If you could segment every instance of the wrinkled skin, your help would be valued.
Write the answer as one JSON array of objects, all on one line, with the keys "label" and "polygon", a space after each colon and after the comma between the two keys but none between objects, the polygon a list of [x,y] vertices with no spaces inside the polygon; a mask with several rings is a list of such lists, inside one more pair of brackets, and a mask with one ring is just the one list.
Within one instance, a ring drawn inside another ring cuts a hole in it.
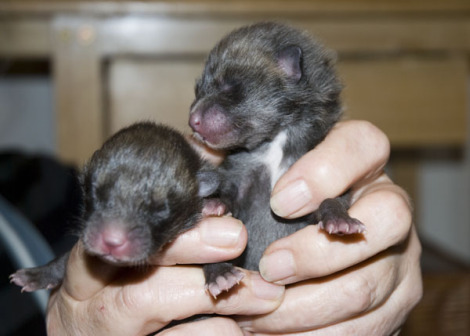
[{"label": "wrinkled skin", "polygon": [[[389,155],[389,143],[382,132],[367,122],[349,121],[339,123],[328,135],[324,142],[300,159],[278,182],[274,189],[271,204],[275,212],[286,217],[295,217],[313,211],[325,198],[337,195],[351,187],[353,191],[353,203],[349,213],[368,225],[364,239],[348,241],[332,239],[313,225],[269,245],[260,265],[262,277],[279,285],[269,285],[254,273],[248,272],[239,290],[214,302],[202,289],[204,281],[201,268],[174,265],[228,260],[241,253],[246,243],[246,232],[240,222],[230,217],[206,218],[197,226],[176,239],[155,262],[166,266],[149,270],[145,276],[124,275],[119,281],[115,279],[115,269],[108,270],[101,264],[84,256],[79,245],[72,252],[64,285],[52,293],[47,320],[49,335],[142,335],[159,329],[170,321],[202,313],[214,312],[225,315],[239,315],[235,320],[228,317],[218,317],[180,325],[166,330],[158,335],[392,335],[397,333],[412,308],[422,296],[422,283],[419,262],[421,247],[412,223],[411,210],[406,193],[382,172]],[[214,153],[205,153],[215,161],[221,159]],[[278,263],[269,258],[276,254],[282,262]],[[297,188],[291,191],[287,187],[293,183]]]}]

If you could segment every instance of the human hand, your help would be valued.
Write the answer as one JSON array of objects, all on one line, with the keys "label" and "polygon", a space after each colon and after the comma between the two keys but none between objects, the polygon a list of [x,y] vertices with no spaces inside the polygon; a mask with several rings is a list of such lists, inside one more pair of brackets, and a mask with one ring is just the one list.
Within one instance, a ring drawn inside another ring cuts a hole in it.
[{"label": "human hand", "polygon": [[[182,234],[151,262],[161,266],[137,269],[119,268],[112,266],[86,254],[80,242],[72,249],[68,263],[66,276],[62,285],[51,294],[47,317],[47,327],[48,335],[145,335],[163,328],[173,320],[180,320],[197,314],[244,315],[264,314],[274,310],[281,302],[285,287],[267,283],[256,272],[247,272],[240,286],[229,295],[214,300],[204,289],[204,277],[200,266],[176,266],[176,264],[208,263],[232,259],[239,255],[245,249],[247,234],[242,222],[230,217],[209,217],[202,220],[195,228]],[[243,332],[233,319],[221,317],[215,317],[199,321],[179,325],[162,331],[159,335],[223,335],[227,333],[242,336]]]},{"label": "human hand", "polygon": [[363,237],[332,237],[315,226],[310,226],[275,242],[268,247],[260,263],[260,272],[265,279],[280,284],[288,284],[283,302],[274,312],[261,316],[241,317],[238,324],[254,335],[389,335],[397,333],[412,308],[420,300],[422,293],[422,284],[419,260],[421,248],[416,232],[412,225],[411,208],[406,193],[389,179],[383,172],[389,153],[389,142],[382,132],[367,122],[349,121],[339,123],[328,135],[324,142],[300,159],[277,183],[272,194],[271,207],[279,215],[289,218],[299,217],[315,210],[323,199],[340,195],[351,187],[353,203],[348,213],[363,222],[367,230]]}]

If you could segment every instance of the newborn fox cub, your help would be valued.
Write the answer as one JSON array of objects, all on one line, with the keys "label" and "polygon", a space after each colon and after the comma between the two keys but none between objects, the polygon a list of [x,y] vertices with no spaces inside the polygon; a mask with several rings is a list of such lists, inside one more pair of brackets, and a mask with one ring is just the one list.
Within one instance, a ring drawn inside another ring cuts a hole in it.
[{"label": "newborn fox cub", "polygon": [[[213,48],[208,57],[201,78],[196,82],[195,99],[191,107],[189,124],[199,139],[212,148],[226,150],[227,156],[219,170],[221,181],[219,196],[236,218],[242,220],[247,227],[249,240],[245,253],[233,263],[244,268],[257,270],[259,261],[264,251],[269,244],[310,224],[317,223],[329,233],[338,235],[362,233],[365,229],[362,223],[348,215],[349,195],[325,200],[314,213],[294,220],[289,220],[276,216],[270,209],[270,197],[272,189],[278,179],[292,164],[322,141],[341,116],[340,92],[341,85],[336,75],[333,61],[329,53],[309,35],[284,24],[266,22],[244,27],[234,31],[225,37]],[[231,274],[236,273],[230,263],[211,264],[205,269],[210,291],[215,295],[221,290],[227,290],[236,284]]]}]

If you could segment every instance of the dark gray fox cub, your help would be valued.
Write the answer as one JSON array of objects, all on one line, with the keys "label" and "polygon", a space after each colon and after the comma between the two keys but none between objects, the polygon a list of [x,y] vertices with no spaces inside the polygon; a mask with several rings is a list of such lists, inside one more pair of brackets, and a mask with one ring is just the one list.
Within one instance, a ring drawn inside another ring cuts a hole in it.
[{"label": "dark gray fox cub", "polygon": [[[141,122],[123,129],[107,140],[101,148],[95,152],[81,173],[81,182],[84,198],[81,239],[87,252],[115,265],[130,266],[147,264],[150,258],[156,255],[164,245],[176,238],[177,235],[191,228],[205,215],[220,214],[226,210],[223,205],[215,199],[206,198],[219,188],[219,176],[213,168],[201,160],[199,156],[180,133],[168,127],[148,122]],[[63,280],[68,253],[44,266],[19,270],[11,276],[11,281],[28,291],[57,286]]]},{"label": "dark gray fox cub", "polygon": [[[246,250],[234,263],[244,268],[256,270],[263,252],[270,243],[310,224],[318,223],[331,234],[351,234],[363,232],[365,228],[359,221],[350,217],[347,212],[349,205],[348,194],[324,201],[315,213],[293,220],[281,219],[271,211],[269,202],[272,189],[277,180],[294,162],[321,142],[341,116],[340,92],[341,85],[336,75],[333,61],[329,53],[309,35],[283,24],[267,22],[244,27],[234,31],[221,40],[209,54],[202,76],[196,84],[196,97],[191,109],[189,123],[198,138],[213,148],[227,150],[227,157],[217,171],[203,164],[181,135],[165,127],[148,124],[138,124],[116,134],[94,156],[85,168],[82,178],[85,196],[84,225],[82,239],[88,251],[112,263],[124,265],[142,264],[180,233],[192,227],[203,213],[220,213],[225,204],[233,215],[244,222],[248,231],[248,244]],[[12,281],[28,290],[54,286],[62,279],[66,261],[66,257],[39,268],[19,271],[12,276]],[[237,284],[244,274],[230,263],[205,264],[206,287],[214,297]],[[219,199],[206,199],[213,195]]]},{"label": "dark gray fox cub", "polygon": [[[270,243],[313,223],[320,223],[321,227],[333,234],[351,234],[364,232],[365,226],[348,215],[349,201],[348,193],[338,198],[325,200],[315,213],[293,220],[289,220],[278,217],[270,209],[270,197],[272,189],[278,179],[292,164],[322,141],[341,116],[340,92],[342,87],[336,75],[332,55],[309,35],[291,27],[280,23],[266,22],[240,28],[227,35],[213,48],[208,57],[201,78],[197,81],[195,91],[196,98],[191,107],[189,124],[198,138],[212,148],[227,150],[227,156],[219,170],[221,177],[220,198],[228,207],[235,217],[243,221],[248,231],[248,245],[243,255],[233,262],[238,266],[255,270],[264,251]],[[223,274],[233,266],[227,263],[209,265],[206,276],[213,284],[218,277],[227,289],[236,284],[223,280]]]}]

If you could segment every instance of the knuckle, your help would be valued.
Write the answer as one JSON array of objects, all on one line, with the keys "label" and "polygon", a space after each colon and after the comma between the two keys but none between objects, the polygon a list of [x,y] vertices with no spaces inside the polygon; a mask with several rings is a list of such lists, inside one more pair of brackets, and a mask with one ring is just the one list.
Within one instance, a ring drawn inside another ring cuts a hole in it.
[{"label": "knuckle", "polygon": [[396,225],[399,241],[403,241],[409,234],[412,224],[412,215],[407,198],[403,195],[397,194],[399,193],[388,192],[391,213],[394,214],[394,218]]},{"label": "knuckle", "polygon": [[376,197],[377,207],[383,207],[383,213],[382,218],[386,219],[390,227],[388,238],[393,245],[403,241],[408,237],[412,226],[412,214],[406,194],[402,193],[398,193],[394,190],[384,189],[377,192]]},{"label": "knuckle", "polygon": [[[148,290],[134,290],[132,286],[126,286],[119,291],[115,294],[115,298],[110,302],[114,302],[116,308],[116,312],[120,312],[126,316],[134,316],[143,312],[147,311],[154,307],[153,302],[163,302],[164,298],[158,297],[156,292],[151,290],[149,287]],[[154,310],[155,314],[161,316],[160,312]]]},{"label": "knuckle", "polygon": [[319,160],[312,169],[317,177],[318,181],[329,181],[336,176],[332,176],[333,172],[335,172],[335,168],[334,164],[335,163],[330,160]]},{"label": "knuckle", "polygon": [[361,120],[359,121],[354,121],[353,124],[356,129],[356,133],[358,133],[361,138],[367,139],[366,143],[370,146],[373,146],[372,150],[377,154],[381,154],[379,157],[383,160],[389,159],[390,151],[390,142],[388,138],[384,132],[376,126],[370,122]]},{"label": "knuckle", "polygon": [[131,294],[129,290],[126,289],[128,288],[123,288],[123,290],[119,293],[119,297],[117,301],[118,304],[127,311],[132,311],[137,307],[141,306],[143,302],[140,302],[140,296],[138,295]]},{"label": "knuckle", "polygon": [[343,292],[349,300],[347,301],[351,302],[351,308],[355,313],[359,314],[368,310],[372,306],[375,301],[375,296],[376,298],[374,287],[369,280],[362,276],[358,276],[355,278],[348,282],[343,288]]},{"label": "knuckle", "polygon": [[412,295],[409,304],[409,306],[413,307],[417,305],[421,300],[423,296],[423,284],[421,280],[419,281],[418,281],[413,291],[412,290]]},{"label": "knuckle", "polygon": [[[410,291],[409,289],[410,294],[408,298],[407,306],[412,307],[416,306],[421,300],[423,296],[423,282],[421,270],[419,267],[414,267],[410,272],[409,279],[410,283],[409,285]],[[419,265],[420,259],[419,261],[421,250],[420,244],[417,248],[417,252],[412,262],[415,265]]]}]

